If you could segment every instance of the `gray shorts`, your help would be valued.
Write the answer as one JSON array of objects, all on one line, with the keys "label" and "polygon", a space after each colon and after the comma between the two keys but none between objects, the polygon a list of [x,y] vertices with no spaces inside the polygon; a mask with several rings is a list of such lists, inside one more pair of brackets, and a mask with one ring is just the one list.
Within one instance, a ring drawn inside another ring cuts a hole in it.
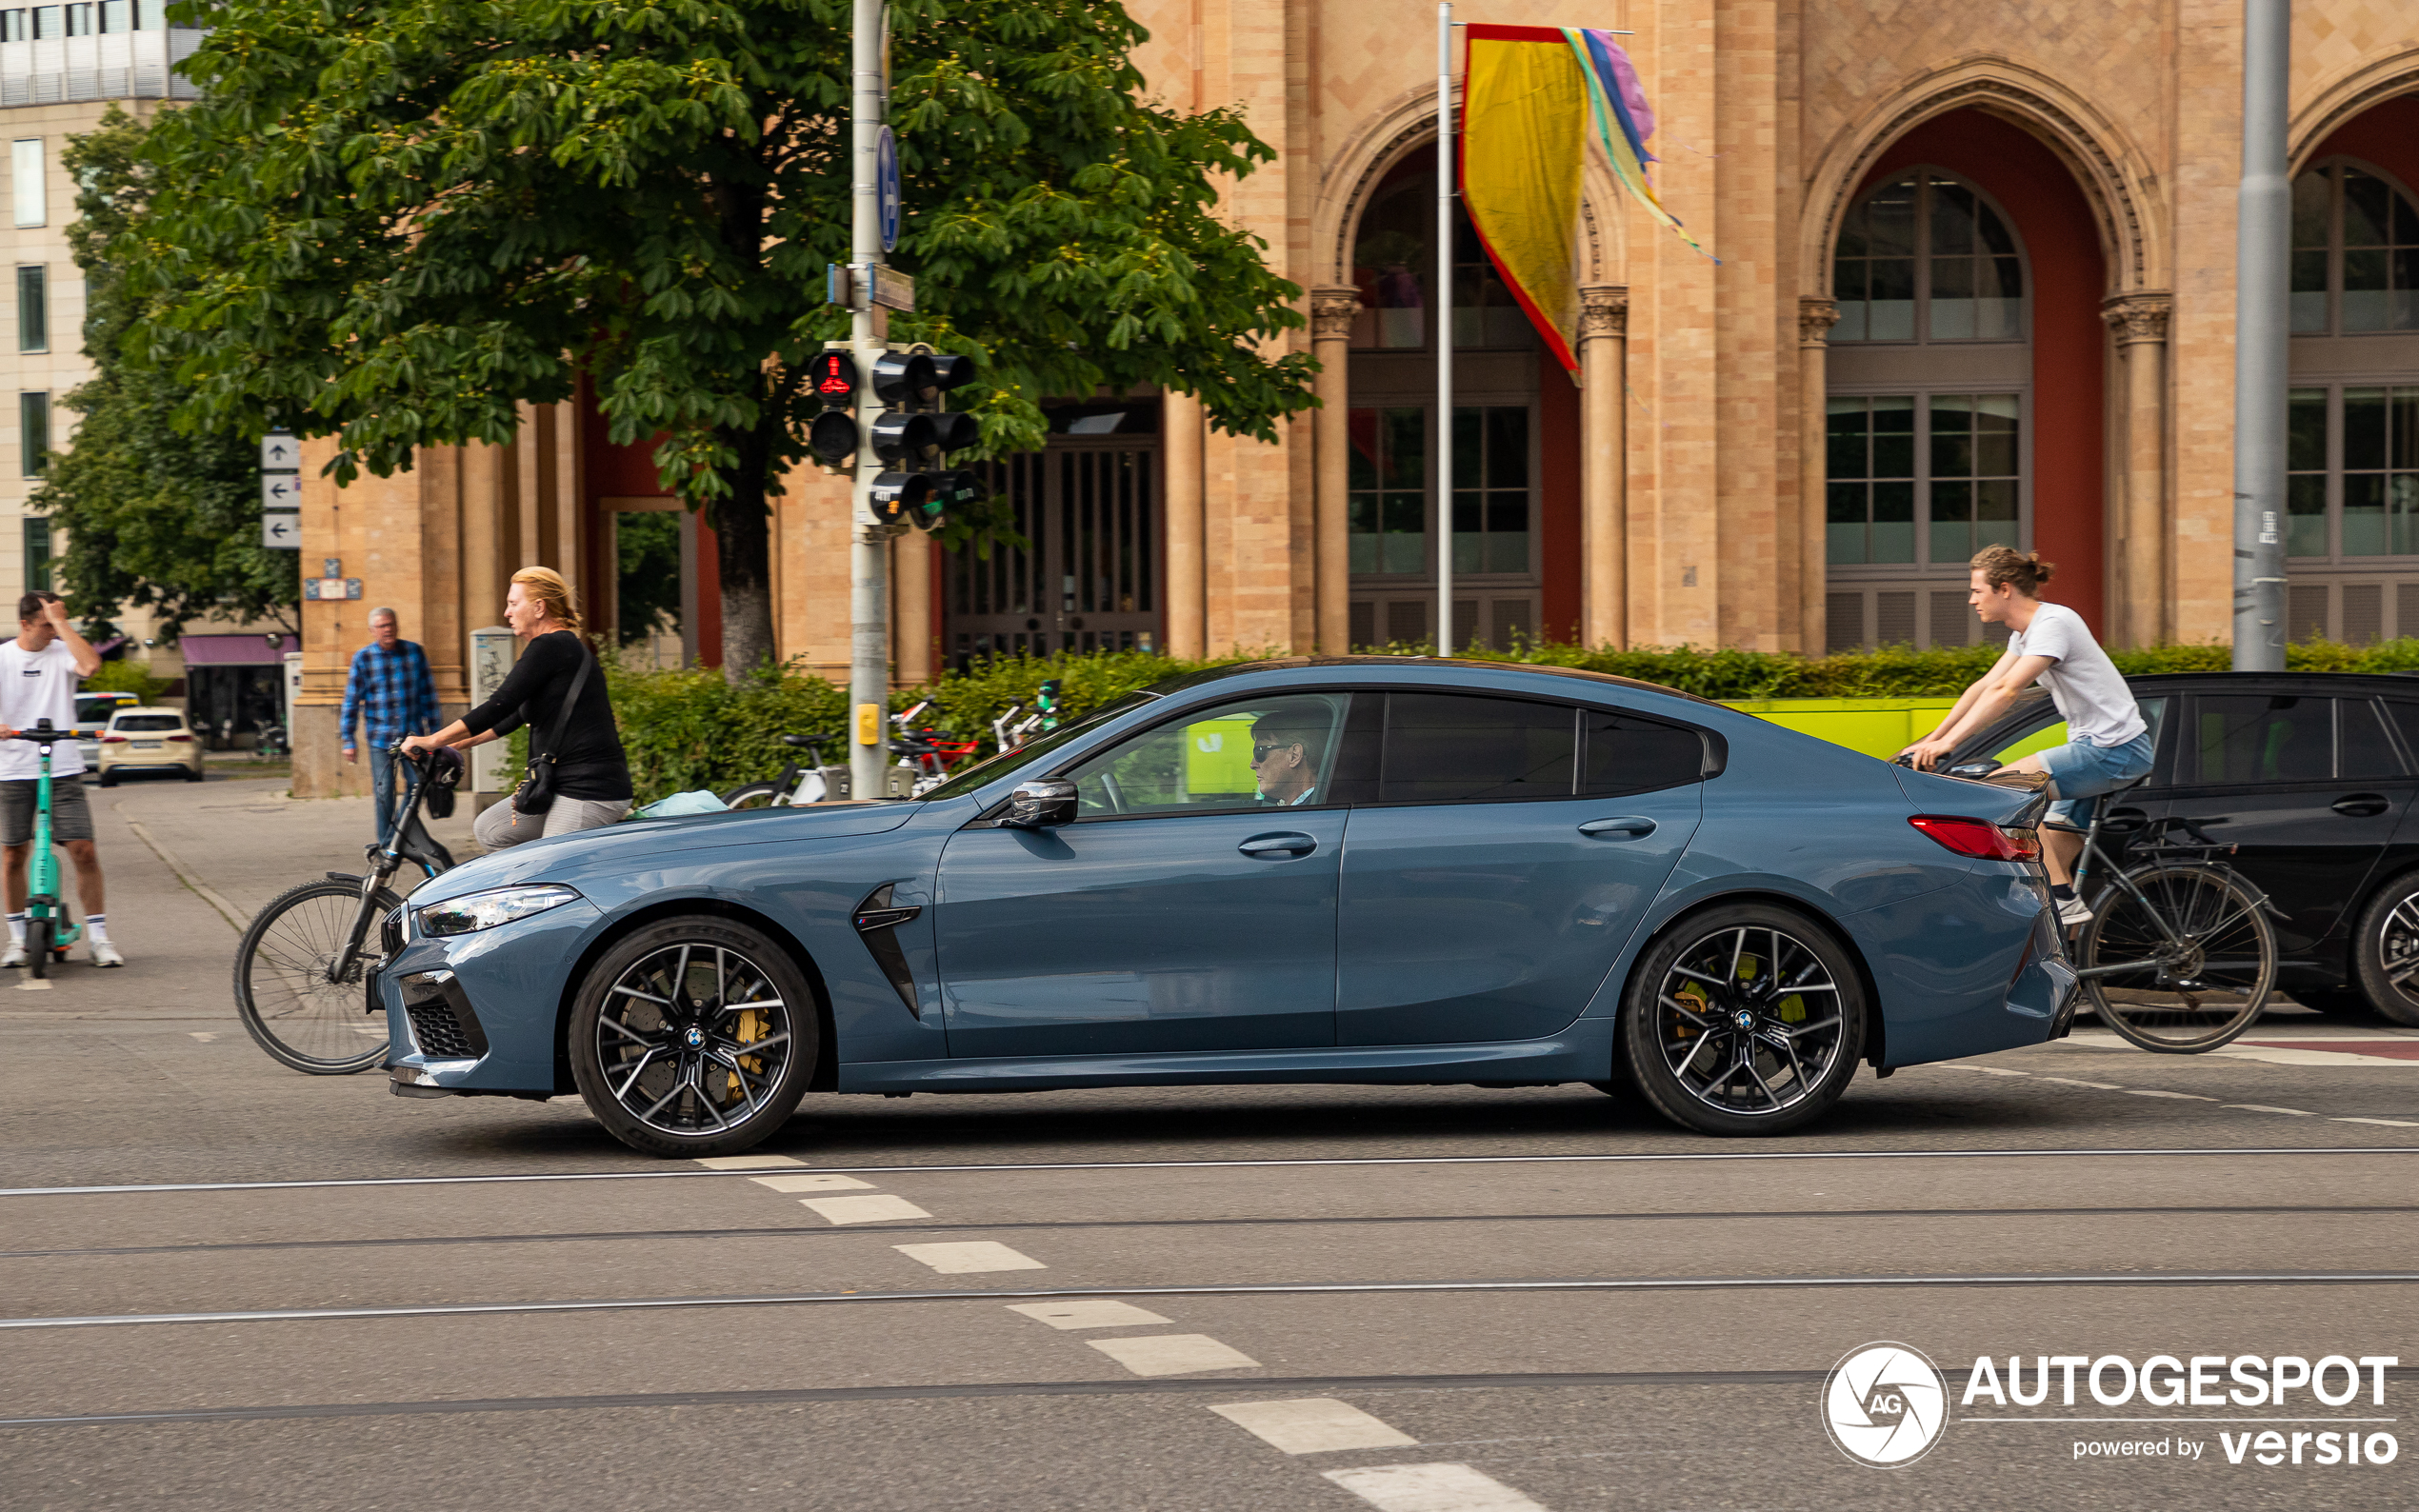
[{"label": "gray shorts", "polygon": [[[79,776],[70,775],[52,778],[52,836],[55,842],[94,839],[89,801]],[[33,837],[37,779],[0,781],[0,845],[16,846],[29,844]]]}]

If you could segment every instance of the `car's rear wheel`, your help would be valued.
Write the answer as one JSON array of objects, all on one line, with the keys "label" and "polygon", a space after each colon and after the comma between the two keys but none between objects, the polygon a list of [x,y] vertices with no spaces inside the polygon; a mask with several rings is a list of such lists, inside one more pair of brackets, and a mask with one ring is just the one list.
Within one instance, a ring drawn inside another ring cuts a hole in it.
[{"label": "car's rear wheel", "polygon": [[575,1083],[591,1113],[620,1141],[648,1154],[690,1158],[737,1153],[757,1144],[788,1121],[811,1078],[821,1047],[819,1024],[810,989],[790,955],[758,930],[712,916],[686,916],[651,924],[600,958],[583,980],[570,1016],[568,1050]]},{"label": "car's rear wheel", "polygon": [[1829,930],[1795,910],[1765,905],[1734,905],[1689,918],[1647,951],[1632,973],[1623,1010],[1623,1040],[1631,1078],[1659,1113],[1687,1128],[1715,1135],[1762,1135],[1789,1131],[1823,1115],[1837,1102],[1852,1077],[1865,1036],[1867,1006],[1854,965]]},{"label": "car's rear wheel", "polygon": [[2393,879],[2370,897],[2355,927],[2350,952],[2354,982],[2370,1005],[2389,1020],[2407,1026],[2419,1026],[2419,870]]}]

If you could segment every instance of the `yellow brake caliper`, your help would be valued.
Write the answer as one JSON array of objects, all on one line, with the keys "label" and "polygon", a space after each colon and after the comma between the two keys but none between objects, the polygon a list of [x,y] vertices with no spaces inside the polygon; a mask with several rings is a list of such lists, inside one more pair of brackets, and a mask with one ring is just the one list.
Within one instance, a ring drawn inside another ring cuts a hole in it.
[{"label": "yellow brake caliper", "polygon": [[[741,1011],[735,1039],[744,1045],[765,1037],[770,1030],[764,1018],[755,1008]],[[747,1098],[745,1084],[735,1072],[726,1071],[726,1078],[732,1100],[745,1102]],[[761,1075],[764,1069],[761,1057],[742,1056],[737,1064],[750,1072]]]}]

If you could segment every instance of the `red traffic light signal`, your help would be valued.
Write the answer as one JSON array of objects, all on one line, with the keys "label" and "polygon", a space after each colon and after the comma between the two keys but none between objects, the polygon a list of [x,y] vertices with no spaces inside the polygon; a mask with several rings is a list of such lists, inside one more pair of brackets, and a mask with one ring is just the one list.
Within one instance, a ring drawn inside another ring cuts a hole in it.
[{"label": "red traffic light signal", "polygon": [[850,403],[860,385],[859,369],[852,357],[842,351],[824,351],[814,358],[810,368],[810,382],[816,396],[828,409],[843,408]]}]

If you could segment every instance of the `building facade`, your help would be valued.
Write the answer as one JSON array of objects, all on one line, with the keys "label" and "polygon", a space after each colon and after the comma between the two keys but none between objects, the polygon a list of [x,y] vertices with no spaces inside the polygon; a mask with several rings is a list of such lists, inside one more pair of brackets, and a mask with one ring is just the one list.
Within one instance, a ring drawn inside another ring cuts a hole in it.
[{"label": "building facade", "polygon": [[[1433,7],[1418,0],[1134,0],[1153,37],[1139,58],[1155,93],[1178,109],[1238,105],[1278,156],[1225,202],[1303,295],[1322,403],[1266,445],[1208,433],[1186,395],[1067,396],[1049,449],[999,465],[1032,550],[950,558],[914,535],[893,544],[894,675],[910,684],[960,656],[1109,644],[1190,654],[1267,647],[1338,649],[1429,637],[1439,535],[1454,557],[1462,634],[1805,651],[1973,641],[1962,563],[1990,541],[2039,548],[2060,566],[2054,591],[2115,643],[2221,638],[2230,629],[2233,268],[2241,63],[2240,7],[2188,0],[2083,7],[2009,0],[1914,10],[1881,0],[1533,3],[1514,17],[1461,7],[1461,20],[1621,27],[1655,110],[1658,191],[1713,258],[1647,225],[1591,165],[1581,223],[1582,370],[1576,382],[1544,352],[1464,229],[1448,328],[1433,318]],[[2419,11],[2365,0],[2306,0],[2294,8],[2291,149],[2296,169],[2290,600],[2293,629],[2360,641],[2419,629]],[[416,622],[458,701],[467,631],[496,620],[509,570],[530,560],[563,567],[609,622],[636,516],[670,508],[638,449],[610,448],[584,405],[532,411],[516,446],[430,451],[411,476],[307,492],[307,562],[330,558]],[[780,652],[837,675],[848,658],[848,499],[832,479],[795,477],[775,519]],[[367,604],[307,604],[308,702],[329,724]],[[711,532],[680,527],[683,647],[716,660]],[[1436,343],[1453,340],[1458,382],[1450,416],[1433,399]],[[1432,468],[1443,426],[1455,429],[1454,477]]]}]

